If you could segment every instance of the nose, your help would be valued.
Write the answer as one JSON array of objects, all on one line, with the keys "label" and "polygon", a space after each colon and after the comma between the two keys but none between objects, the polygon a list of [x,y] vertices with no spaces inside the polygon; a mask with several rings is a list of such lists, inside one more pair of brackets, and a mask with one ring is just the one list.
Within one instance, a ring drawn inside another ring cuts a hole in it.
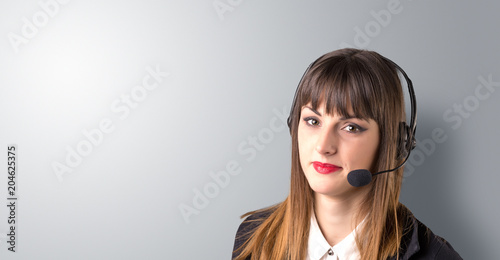
[{"label": "nose", "polygon": [[337,151],[337,145],[338,137],[334,131],[331,130],[333,129],[324,128],[320,133],[317,140],[316,147],[316,151],[321,154],[324,155],[331,155],[336,153]]}]

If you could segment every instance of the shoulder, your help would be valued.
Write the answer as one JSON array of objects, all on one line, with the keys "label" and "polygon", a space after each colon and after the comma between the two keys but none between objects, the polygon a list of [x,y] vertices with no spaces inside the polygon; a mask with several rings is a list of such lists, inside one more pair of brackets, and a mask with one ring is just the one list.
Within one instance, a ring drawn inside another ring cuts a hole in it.
[{"label": "shoulder", "polygon": [[275,207],[270,207],[272,208],[267,208],[255,211],[248,213],[248,217],[240,224],[236,233],[233,250],[233,258],[235,258],[237,254],[235,253],[251,236],[258,227],[275,211]]},{"label": "shoulder", "polygon": [[447,260],[462,259],[447,240],[433,233],[430,229],[417,219],[410,213],[408,217],[408,224],[403,239],[403,243],[406,248],[402,259],[416,260],[425,259],[445,259]]}]

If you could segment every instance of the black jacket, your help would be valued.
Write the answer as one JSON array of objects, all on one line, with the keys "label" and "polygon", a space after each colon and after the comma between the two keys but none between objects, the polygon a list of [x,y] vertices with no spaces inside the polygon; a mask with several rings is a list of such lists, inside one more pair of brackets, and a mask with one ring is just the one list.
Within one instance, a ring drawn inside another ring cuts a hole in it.
[{"label": "black jacket", "polygon": [[[411,214],[408,218],[407,228],[403,234],[405,234],[402,239],[401,246],[402,248],[399,253],[401,260],[417,260],[438,259],[449,260],[462,259],[460,256],[446,240],[434,234],[432,231],[419,221]],[[249,237],[252,231],[262,223],[262,220],[267,218],[271,212],[262,212],[250,216],[242,222],[237,231],[233,252],[233,259],[237,256],[234,251],[242,245]],[[397,256],[387,259],[390,260],[395,260]]]}]

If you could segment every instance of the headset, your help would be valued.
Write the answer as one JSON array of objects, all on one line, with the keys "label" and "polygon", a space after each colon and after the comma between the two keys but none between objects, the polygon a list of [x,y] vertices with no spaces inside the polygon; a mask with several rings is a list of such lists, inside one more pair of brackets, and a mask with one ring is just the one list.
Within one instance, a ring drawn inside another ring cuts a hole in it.
[{"label": "headset", "polygon": [[[400,160],[404,158],[403,162],[396,167],[395,168],[378,172],[372,174],[368,169],[359,169],[349,172],[347,179],[350,184],[355,187],[361,187],[370,183],[373,176],[384,173],[395,171],[403,166],[409,158],[411,152],[416,146],[416,140],[415,135],[416,131],[417,109],[416,99],[412,82],[405,72],[401,67],[391,60],[382,56],[384,60],[396,68],[397,71],[402,74],[406,81],[408,89],[411,105],[411,111],[410,126],[405,122],[400,122],[399,126],[397,154],[397,159]],[[325,56],[323,55],[310,64],[302,76],[296,90],[287,123],[291,133],[293,119],[293,112],[297,104],[297,97],[298,91],[303,81],[305,76],[318,60],[319,60]]]}]

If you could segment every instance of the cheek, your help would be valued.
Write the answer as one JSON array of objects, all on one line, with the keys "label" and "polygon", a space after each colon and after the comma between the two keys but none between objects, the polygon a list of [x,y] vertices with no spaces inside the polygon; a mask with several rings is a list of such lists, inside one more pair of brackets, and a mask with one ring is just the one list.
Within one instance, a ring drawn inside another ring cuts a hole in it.
[{"label": "cheek", "polygon": [[301,162],[302,160],[305,156],[306,145],[303,138],[301,136],[299,131],[298,140],[298,146],[299,158]]},{"label": "cheek", "polygon": [[311,155],[311,137],[302,131],[301,130],[299,125],[298,137],[297,140],[298,141],[298,145],[299,159],[302,166],[304,162],[308,160],[308,159]]},{"label": "cheek", "polygon": [[370,168],[372,168],[374,164],[376,159],[379,146],[379,142],[378,135],[376,135],[368,141],[367,141],[364,152],[365,161],[365,165]]},{"label": "cheek", "polygon": [[355,168],[360,169],[371,169],[376,157],[377,152],[378,148],[378,139],[372,139],[376,137],[370,137],[365,139],[357,141],[353,143],[347,143],[338,149],[343,152],[341,152],[343,161],[346,163],[346,167],[353,169]]}]

